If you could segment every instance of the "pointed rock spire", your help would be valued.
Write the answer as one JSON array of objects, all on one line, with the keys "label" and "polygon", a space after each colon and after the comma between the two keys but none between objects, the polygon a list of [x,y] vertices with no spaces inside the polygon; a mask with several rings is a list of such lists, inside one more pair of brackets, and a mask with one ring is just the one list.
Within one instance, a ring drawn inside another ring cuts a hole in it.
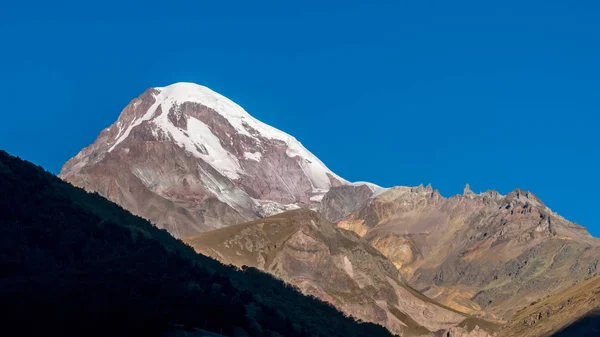
[{"label": "pointed rock spire", "polygon": [[521,193],[522,191],[517,187],[518,188],[515,188],[514,193],[518,199],[519,197],[520,199]]},{"label": "pointed rock spire", "polygon": [[470,185],[467,183],[464,188],[463,192],[463,196],[473,196],[475,195],[473,191],[470,189]]}]

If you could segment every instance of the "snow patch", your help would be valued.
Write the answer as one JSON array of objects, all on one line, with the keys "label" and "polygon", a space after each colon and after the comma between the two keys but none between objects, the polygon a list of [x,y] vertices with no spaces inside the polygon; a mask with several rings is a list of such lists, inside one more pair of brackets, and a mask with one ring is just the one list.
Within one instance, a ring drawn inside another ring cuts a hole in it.
[{"label": "snow patch", "polygon": [[220,182],[208,172],[199,166],[200,175],[200,179],[205,187],[222,202],[227,204],[242,214],[244,209],[250,208],[252,206],[253,200],[242,190],[234,186],[229,186],[225,183]]},{"label": "snow patch", "polygon": [[[140,118],[132,120],[132,121],[125,131],[125,132],[121,134],[121,128],[119,132],[120,136],[118,136],[116,141],[107,152],[110,152],[119,144],[129,136],[129,134],[133,128],[141,124],[143,121],[150,120],[153,116],[157,108],[161,103],[157,98],[152,106],[148,109],[146,113]],[[120,129],[120,123],[119,126]]]},{"label": "snow patch", "polygon": [[273,201],[267,200],[263,200],[253,199],[256,204],[256,209],[258,214],[262,217],[266,217],[278,214],[283,212],[300,208],[297,204],[288,204],[284,205]]},{"label": "snow patch", "polygon": [[253,152],[255,153],[248,152],[244,152],[244,158],[249,160],[253,160],[259,162],[262,156],[263,155],[259,152]]},{"label": "snow patch", "polygon": [[315,202],[319,202],[323,199],[324,195],[328,192],[328,189],[313,189],[312,194],[310,197],[310,200]]},{"label": "snow patch", "polygon": [[317,202],[323,201],[322,200],[324,196],[324,194],[317,194],[319,195],[314,195],[310,197],[310,201]]},{"label": "snow patch", "polygon": [[346,255],[343,258],[343,267],[346,273],[352,278],[354,278],[353,267],[352,263],[351,262]]}]

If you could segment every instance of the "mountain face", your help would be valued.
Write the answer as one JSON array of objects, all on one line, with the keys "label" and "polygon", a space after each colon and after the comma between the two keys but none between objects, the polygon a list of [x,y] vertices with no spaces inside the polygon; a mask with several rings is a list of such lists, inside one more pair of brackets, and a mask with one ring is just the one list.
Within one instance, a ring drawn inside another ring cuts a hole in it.
[{"label": "mountain face", "polygon": [[96,194],[90,194],[59,179],[41,168],[0,151],[0,302],[6,308],[0,318],[3,331],[14,331],[23,336],[170,336],[323,337],[392,337],[387,330],[375,324],[356,322],[326,303],[303,295],[288,285],[255,268],[238,269],[223,265],[208,257],[195,253],[193,249],[169,234]]},{"label": "mountain face", "polygon": [[72,184],[98,193],[119,204],[133,213],[149,220],[178,237],[184,237],[202,231],[259,218],[295,208],[316,205],[331,187],[346,183],[292,137],[255,119],[238,105],[208,88],[190,83],[177,83],[166,87],[149,89],[126,106],[115,123],[101,133],[93,144],[87,147],[64,165],[59,176]]},{"label": "mountain face", "polygon": [[[353,231],[388,259],[384,261],[368,252],[371,265],[384,265],[389,262],[398,269],[403,278],[398,287],[410,285],[435,301],[459,311],[492,319],[507,320],[519,309],[553,291],[557,291],[597,273],[600,259],[600,240],[593,238],[583,227],[568,221],[552,211],[532,193],[518,189],[504,196],[494,191],[477,194],[466,187],[463,194],[446,198],[430,186],[382,188],[371,183],[349,183],[332,172],[294,138],[255,119],[235,103],[205,87],[189,83],[177,83],[166,87],[149,89],[128,104],[114,124],[101,132],[96,141],[66,163],[60,173],[62,179],[86,190],[96,192],[181,238],[302,208],[314,209],[343,229]],[[400,308],[397,316],[395,298],[402,298],[389,283],[371,280],[377,293],[361,279],[352,278],[343,267],[347,261],[330,246],[344,237],[360,247],[347,232],[325,230],[334,236],[329,237],[306,225],[313,216],[300,212],[294,221],[275,218],[280,222],[297,224],[280,233],[267,225],[267,234],[256,230],[236,232],[239,228],[200,235],[194,238],[197,249],[230,263],[255,266],[298,285],[305,292],[319,297],[363,319],[384,324],[396,331],[409,331],[414,326],[430,334],[443,328],[417,318]],[[261,254],[241,250],[239,259],[203,238],[210,238],[220,245],[223,233],[235,235],[234,242],[244,242]],[[292,261],[297,246],[286,246],[288,236],[307,246],[307,251],[317,254],[298,264],[283,264],[276,261]],[[340,291],[324,277],[326,271],[339,275],[341,284],[350,284],[356,297]],[[347,257],[356,275],[370,274],[349,252]],[[464,333],[453,318],[445,326],[454,337]],[[397,279],[387,268],[378,271],[378,280]],[[391,294],[391,302],[382,303],[384,292]],[[315,241],[302,241],[300,232],[312,237]],[[210,250],[202,250],[197,242],[203,242]]]},{"label": "mountain face", "polygon": [[553,294],[538,302],[531,303],[531,305],[520,311],[503,327],[499,335],[501,337],[568,337],[572,336],[585,337],[591,337],[600,336],[600,274]]},{"label": "mountain face", "polygon": [[[429,186],[391,188],[377,195],[356,191],[360,197],[350,196],[354,191],[341,187],[332,188],[323,198],[320,209],[341,227],[356,232],[392,261],[409,283],[431,298],[463,312],[475,313],[482,312],[493,318],[509,319],[515,311],[553,291],[561,289],[598,272],[598,263],[600,259],[600,240],[594,238],[582,227],[566,220],[550,210],[534,194],[518,189],[504,196],[494,191],[476,194],[467,186],[463,194],[445,198]],[[340,206],[350,213],[337,212]]]},{"label": "mountain face", "polygon": [[403,336],[489,336],[483,328],[495,328],[493,324],[467,316],[430,300],[405,284],[393,264],[379,252],[354,233],[337,227],[312,210],[300,209],[279,214],[271,217],[199,234],[185,241],[201,253],[213,257],[224,263],[239,266],[253,266],[268,272],[296,286],[304,293],[331,303],[344,312],[365,321],[378,323]]}]

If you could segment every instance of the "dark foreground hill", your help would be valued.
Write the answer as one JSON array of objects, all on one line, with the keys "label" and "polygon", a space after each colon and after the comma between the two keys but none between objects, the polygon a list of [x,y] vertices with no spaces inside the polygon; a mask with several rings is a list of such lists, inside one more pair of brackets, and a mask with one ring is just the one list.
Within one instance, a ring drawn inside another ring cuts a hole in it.
[{"label": "dark foreground hill", "polygon": [[360,323],[344,315],[331,306],[314,298],[304,296],[294,288],[254,268],[245,268],[241,271],[196,253],[189,247],[166,232],[97,195],[89,194],[62,181],[39,167],[0,151],[0,302],[5,310],[0,319],[4,331],[19,331],[19,335],[101,336],[162,335],[176,327],[197,328],[232,336],[392,336],[382,327],[374,324]]}]

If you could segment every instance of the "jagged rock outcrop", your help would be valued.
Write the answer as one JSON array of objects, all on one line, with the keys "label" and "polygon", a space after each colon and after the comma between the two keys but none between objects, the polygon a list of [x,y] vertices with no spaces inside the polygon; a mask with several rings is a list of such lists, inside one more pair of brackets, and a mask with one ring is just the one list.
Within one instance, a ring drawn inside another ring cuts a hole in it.
[{"label": "jagged rock outcrop", "polygon": [[[369,198],[357,209],[337,222],[340,227],[351,230],[362,236],[392,261],[409,283],[430,297],[458,310],[497,319],[508,319],[515,311],[552,291],[558,290],[597,272],[600,255],[600,240],[593,238],[583,227],[568,221],[552,211],[530,192],[517,189],[505,196],[493,191],[476,194],[466,185],[464,194],[446,198],[430,187],[394,187],[373,198]],[[323,200],[330,198],[326,194]]]},{"label": "jagged rock outcrop", "polygon": [[292,137],[255,119],[235,103],[205,87],[190,83],[177,83],[166,87],[148,89],[140,96],[130,102],[113,125],[102,131],[94,143],[84,149],[64,165],[59,176],[70,183],[101,194],[135,214],[143,217],[179,237],[189,236],[198,232],[243,222],[300,207],[316,205],[329,188],[346,183]]},{"label": "jagged rock outcrop", "polygon": [[355,211],[366,203],[370,199],[386,191],[386,189],[370,183],[362,182],[355,182],[357,183],[346,184],[333,187],[326,193],[317,209],[322,215],[330,221],[336,221],[341,219],[345,216]]},{"label": "jagged rock outcrop", "polygon": [[222,262],[236,265],[240,267],[244,265],[258,267],[298,287],[303,293],[315,296],[333,304],[341,310],[362,320],[379,323],[404,336],[445,336],[451,331],[451,336],[489,336],[483,327],[490,331],[498,328],[494,324],[468,316],[438,304],[406,285],[402,280],[397,270],[387,258],[354,233],[337,227],[313,211],[302,209],[283,213],[267,218],[199,234],[185,241],[201,253],[214,257]]}]

